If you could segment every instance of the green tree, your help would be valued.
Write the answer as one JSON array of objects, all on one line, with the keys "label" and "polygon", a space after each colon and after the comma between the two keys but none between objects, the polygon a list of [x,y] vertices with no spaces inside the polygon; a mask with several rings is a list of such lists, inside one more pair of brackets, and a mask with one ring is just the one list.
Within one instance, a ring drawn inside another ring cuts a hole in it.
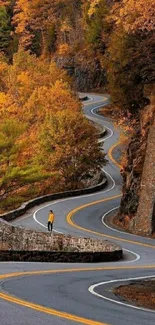
[{"label": "green tree", "polygon": [[0,174],[0,196],[8,195],[12,191],[14,191],[20,187],[33,183],[40,181],[48,177],[47,173],[43,173],[42,167],[35,163],[34,157],[30,157],[32,158],[27,160],[22,161],[22,154],[23,150],[26,150],[27,144],[27,139],[23,136],[26,129],[27,125],[22,123],[15,119],[6,119],[1,123],[0,128],[0,167],[1,165]]},{"label": "green tree", "polygon": [[85,35],[86,41],[89,45],[89,46],[95,48],[93,49],[98,49],[102,50],[102,46],[104,49],[104,44],[102,38],[102,33],[104,28],[105,30],[108,26],[106,21],[106,17],[108,13],[108,7],[105,0],[101,1],[99,0],[97,1],[90,1],[84,2],[83,7],[83,22],[85,30]]},{"label": "green tree", "polygon": [[11,30],[11,25],[10,18],[11,18],[8,13],[6,7],[2,6],[0,6],[0,51],[4,52],[4,53],[8,54],[8,49],[10,45],[11,39],[11,34],[10,36]]}]

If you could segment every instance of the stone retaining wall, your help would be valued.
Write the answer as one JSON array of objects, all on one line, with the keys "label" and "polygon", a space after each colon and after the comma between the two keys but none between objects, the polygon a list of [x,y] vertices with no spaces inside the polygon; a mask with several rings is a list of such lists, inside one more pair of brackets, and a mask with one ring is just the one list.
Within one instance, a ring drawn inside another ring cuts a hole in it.
[{"label": "stone retaining wall", "polygon": [[24,203],[17,209],[0,215],[0,218],[5,220],[7,221],[11,221],[24,214],[25,214],[26,211],[35,206],[46,202],[64,198],[75,197],[81,195],[92,193],[99,191],[105,187],[107,183],[107,178],[103,175],[102,174],[102,179],[100,183],[98,185],[83,189],[71,191],[62,192],[53,194],[50,194],[36,198]]},{"label": "stone retaining wall", "polygon": [[14,260],[15,261],[19,260],[24,261],[52,261],[77,262],[84,262],[116,260],[122,258],[122,251],[121,247],[115,244],[105,240],[97,240],[89,238],[77,237],[73,237],[69,235],[56,234],[52,234],[47,232],[38,232],[26,229],[19,227],[15,227],[8,224],[6,222],[0,221],[0,261]]},{"label": "stone retaining wall", "polygon": [[116,261],[122,258],[122,251],[104,252],[66,252],[60,251],[62,252],[40,251],[0,251],[0,261],[18,261],[39,262],[52,262],[73,263],[92,263],[101,262]]}]

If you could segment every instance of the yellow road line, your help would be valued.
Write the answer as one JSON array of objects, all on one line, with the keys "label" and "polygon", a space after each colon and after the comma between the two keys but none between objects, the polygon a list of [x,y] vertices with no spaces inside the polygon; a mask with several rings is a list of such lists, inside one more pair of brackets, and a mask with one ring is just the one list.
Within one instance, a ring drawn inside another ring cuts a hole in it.
[{"label": "yellow road line", "polygon": [[81,317],[67,313],[56,310],[51,308],[47,308],[40,305],[36,304],[20,299],[10,296],[6,294],[0,293],[0,298],[2,298],[2,299],[22,306],[27,307],[36,311],[41,312],[54,316],[76,322],[88,325],[106,325],[108,324],[104,323],[99,322],[89,319]]},{"label": "yellow road line", "polygon": [[[102,100],[103,98],[105,102],[107,99],[108,98],[104,97],[100,100],[96,101],[90,101],[87,103],[83,103],[83,105],[84,107],[89,105],[101,103],[101,105],[104,105],[104,101],[102,104]],[[95,109],[95,108],[94,107],[94,109]]]},{"label": "yellow road line", "polygon": [[149,247],[154,249],[155,247],[155,246],[154,246],[147,244],[141,243],[137,241],[127,240],[128,239],[119,238],[114,236],[108,235],[91,230],[80,226],[75,223],[72,219],[74,214],[79,211],[90,206],[98,204],[102,202],[106,202],[114,199],[120,197],[120,195],[116,195],[118,196],[113,196],[113,197],[100,200],[89,203],[86,204],[78,207],[69,212],[69,213],[67,216],[67,220],[68,224],[69,224],[74,227],[83,231],[89,232],[89,233],[97,235],[111,239],[117,240],[124,242],[133,244],[145,247]]},{"label": "yellow road line", "polygon": [[[92,234],[98,235],[104,237],[111,239],[118,240],[124,242],[133,244],[145,247],[149,247],[154,249],[155,247],[151,245],[138,242],[139,241],[134,241],[116,237],[114,236],[109,235],[105,235],[102,233],[97,232],[80,226],[73,221],[72,219],[74,214],[80,210],[81,210],[87,207],[98,204],[102,202],[106,202],[110,200],[112,200],[121,196],[122,195],[116,195],[118,196],[113,196],[113,197],[100,200],[89,203],[86,204],[78,207],[69,212],[69,213],[66,218],[68,223],[69,224],[74,227],[80,230],[88,232]],[[113,157],[112,154],[113,149],[118,145],[119,145],[120,142],[118,142],[115,144],[109,149],[108,154],[109,157],[113,162],[116,165],[120,168],[123,167],[117,163]]]},{"label": "yellow road line", "polygon": [[[108,152],[108,155],[111,160],[116,165],[120,168],[122,168],[122,165],[118,164],[118,162],[113,158],[112,153],[112,152],[116,146],[117,147],[120,143],[120,141],[118,142],[112,146],[111,147]],[[94,101],[90,102],[83,105],[86,106],[87,106],[87,105],[100,103],[101,101],[92,102]],[[104,96],[103,98],[105,102],[107,100],[106,96],[105,98]],[[104,104],[104,103],[103,101],[103,106]]]},{"label": "yellow road line", "polygon": [[31,271],[17,272],[5,274],[1,274],[0,276],[0,280],[4,280],[10,278],[25,276],[42,275],[60,273],[65,273],[78,272],[97,271],[117,270],[121,270],[140,269],[153,269],[155,268],[155,264],[151,265],[127,265],[119,266],[121,265],[115,266],[110,266],[93,267],[75,268],[63,269],[49,270]]},{"label": "yellow road line", "polygon": [[[40,305],[29,302],[12,296],[8,294],[0,293],[0,298],[2,299],[31,309],[51,315],[66,319],[68,320],[77,322],[88,325],[107,325],[109,324],[99,322],[89,319],[81,317],[71,314],[56,310],[51,308],[47,308]],[[132,269],[150,269],[155,268],[155,265],[148,265],[146,266],[132,266],[112,267],[86,268],[72,269],[54,270],[32,271],[13,273],[8,274],[0,275],[0,279],[3,280],[14,277],[25,276],[58,273],[76,272],[89,271],[99,271],[109,270]],[[77,228],[96,234],[118,240],[118,238],[113,236],[104,235],[100,233],[89,230],[81,227],[77,225],[72,221],[72,217],[74,213],[80,210],[89,206],[114,199],[120,197],[120,194],[111,198],[100,200],[90,203],[86,204],[75,209],[70,212],[67,217],[67,220],[69,224]],[[109,150],[108,154],[111,160],[117,165],[121,167],[114,159],[112,156],[112,151],[116,145]],[[119,240],[132,243],[139,245],[155,248],[149,245],[122,239]],[[98,102],[92,102],[93,104]],[[89,105],[89,103],[84,105]]]},{"label": "yellow road line", "polygon": [[110,148],[108,152],[108,155],[111,161],[120,168],[122,168],[122,164],[121,166],[114,158],[112,154],[113,150],[120,144],[120,141],[116,143],[112,146]]},{"label": "yellow road line", "polygon": [[[0,293],[0,298],[9,302],[13,303],[41,312],[54,316],[73,321],[88,325],[108,325],[105,323],[96,321],[78,316],[75,315],[50,308],[44,307],[38,304],[32,303],[28,301],[3,293]],[[45,274],[62,273],[72,272],[93,271],[115,270],[128,269],[155,269],[155,265],[150,265],[148,266],[119,266],[115,267],[109,266],[105,267],[93,268],[82,268],[76,269],[78,268],[72,269],[49,270],[35,271],[19,272],[1,275],[0,276],[1,281],[7,279],[5,278],[10,278],[22,276],[28,276]]]}]

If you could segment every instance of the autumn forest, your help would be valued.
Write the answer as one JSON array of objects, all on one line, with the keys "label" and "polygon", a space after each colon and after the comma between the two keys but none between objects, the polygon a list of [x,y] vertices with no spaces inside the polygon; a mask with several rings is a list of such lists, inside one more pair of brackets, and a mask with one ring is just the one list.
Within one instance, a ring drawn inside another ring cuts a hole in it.
[{"label": "autumn forest", "polygon": [[[103,89],[111,95],[112,102],[123,117],[128,118],[133,126],[138,117],[140,112],[149,102],[146,92],[147,87],[155,82],[155,4],[153,0],[139,0],[0,0],[0,152],[0,211],[3,212],[17,207],[26,200],[45,194],[85,187],[86,182],[95,174],[106,161],[105,156],[98,141],[98,130],[82,115],[82,105],[78,98],[77,91],[86,91]],[[80,74],[85,70],[85,76]],[[97,78],[95,74],[97,70]]]}]

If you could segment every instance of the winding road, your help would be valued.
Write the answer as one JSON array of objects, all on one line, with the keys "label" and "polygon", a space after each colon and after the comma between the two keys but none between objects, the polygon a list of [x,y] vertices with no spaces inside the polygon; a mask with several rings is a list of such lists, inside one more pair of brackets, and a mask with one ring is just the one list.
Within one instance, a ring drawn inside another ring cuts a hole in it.
[{"label": "winding road", "polygon": [[[140,278],[155,277],[155,240],[129,234],[113,229],[106,224],[107,217],[119,206],[121,194],[121,179],[118,166],[109,153],[109,163],[104,169],[108,178],[108,185],[104,190],[97,193],[71,198],[58,200],[35,208],[24,216],[14,221],[12,224],[18,226],[23,226],[28,228],[46,231],[47,215],[50,208],[52,208],[56,214],[55,231],[59,233],[69,233],[72,235],[88,237],[108,239],[117,243],[123,247],[124,255],[124,259],[118,262],[91,264],[41,263],[34,263],[12,262],[0,263],[0,277],[1,281],[0,294],[0,325],[75,325],[79,324],[98,325],[155,325],[155,312],[128,304],[123,300],[115,296],[112,292],[112,288],[123,283],[128,283],[131,279]],[[108,96],[90,95],[89,100],[84,103],[83,110],[87,117],[106,127],[107,133],[104,139],[104,150],[107,154],[111,147],[119,141],[119,131],[115,128],[110,120],[98,115],[96,111],[100,107],[108,103]]]}]

